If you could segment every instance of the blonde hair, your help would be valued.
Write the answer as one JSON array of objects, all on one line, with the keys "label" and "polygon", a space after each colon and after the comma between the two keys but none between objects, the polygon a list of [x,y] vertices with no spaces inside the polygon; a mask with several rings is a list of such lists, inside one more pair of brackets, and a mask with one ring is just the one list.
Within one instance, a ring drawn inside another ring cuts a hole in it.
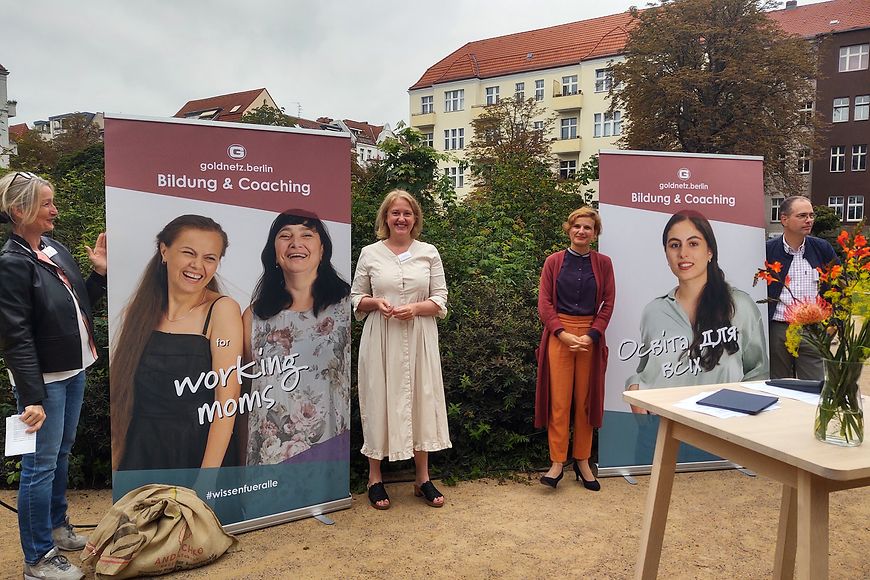
[{"label": "blonde hair", "polygon": [[573,210],[569,215],[566,222],[562,224],[563,231],[567,234],[577,218],[591,218],[594,223],[595,234],[600,235],[602,231],[602,224],[600,216],[597,210],[587,206],[586,206]]},{"label": "blonde hair", "polygon": [[[16,226],[28,225],[34,222],[39,211],[39,201],[41,189],[46,186],[55,191],[50,182],[32,173],[16,171],[1,177],[0,179],[0,221],[6,218]],[[21,212],[20,224],[13,217],[13,210]]]},{"label": "blonde hair", "polygon": [[387,239],[390,234],[389,228],[387,224],[387,214],[391,206],[399,199],[403,199],[409,203],[414,215],[414,224],[410,233],[412,239],[416,239],[419,235],[422,229],[423,221],[422,211],[418,202],[411,194],[404,190],[398,189],[394,189],[386,195],[378,210],[375,225],[377,239]]}]

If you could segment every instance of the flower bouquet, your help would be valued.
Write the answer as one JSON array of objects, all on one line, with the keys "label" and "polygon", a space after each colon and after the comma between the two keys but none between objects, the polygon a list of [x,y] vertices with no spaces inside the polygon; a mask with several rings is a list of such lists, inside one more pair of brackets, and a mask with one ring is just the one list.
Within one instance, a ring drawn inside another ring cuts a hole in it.
[{"label": "flower bouquet", "polygon": [[825,379],[815,417],[814,434],[821,441],[847,446],[860,446],[864,437],[863,411],[859,380],[864,364],[870,353],[870,325],[854,316],[855,299],[864,294],[862,288],[870,277],[870,249],[859,225],[852,236],[846,231],[842,231],[837,240],[846,258],[840,264],[833,262],[818,270],[821,295],[813,300],[800,300],[791,293],[789,276],[782,280],[780,262],[768,263],[755,274],[755,283],[762,279],[768,283],[781,282],[794,300],[786,309],[785,318],[789,325],[786,334],[786,347],[792,355],[798,356],[798,347],[803,339],[818,351],[825,365]]}]

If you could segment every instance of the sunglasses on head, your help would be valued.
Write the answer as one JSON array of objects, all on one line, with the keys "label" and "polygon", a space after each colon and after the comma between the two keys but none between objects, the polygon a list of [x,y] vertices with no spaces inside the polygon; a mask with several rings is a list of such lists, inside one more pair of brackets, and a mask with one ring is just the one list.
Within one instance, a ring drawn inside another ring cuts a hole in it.
[{"label": "sunglasses on head", "polygon": [[21,177],[23,181],[28,181],[38,176],[34,173],[28,172],[16,172],[15,176],[10,184],[10,186],[14,185],[17,180]]}]

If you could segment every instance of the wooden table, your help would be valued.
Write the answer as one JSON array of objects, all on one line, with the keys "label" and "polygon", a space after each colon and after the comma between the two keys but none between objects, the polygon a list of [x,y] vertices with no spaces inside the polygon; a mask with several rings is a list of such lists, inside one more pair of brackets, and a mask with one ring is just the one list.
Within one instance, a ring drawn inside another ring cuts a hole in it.
[{"label": "wooden table", "polygon": [[723,387],[747,391],[738,385],[706,385],[704,386],[626,391],[623,398],[627,402],[659,415],[660,421],[636,571],[636,578],[654,579],[657,575],[675,471],[677,451],[681,441],[713,453],[782,483],[783,489],[774,565],[774,578],[790,578],[794,577],[796,553],[798,577],[815,580],[828,578],[828,517],[830,492],[870,485],[870,442],[856,448],[843,448],[817,441],[813,434],[814,406],[791,399],[779,399],[780,408],[757,415],[725,419],[678,408],[672,405],[702,391],[715,391]]}]

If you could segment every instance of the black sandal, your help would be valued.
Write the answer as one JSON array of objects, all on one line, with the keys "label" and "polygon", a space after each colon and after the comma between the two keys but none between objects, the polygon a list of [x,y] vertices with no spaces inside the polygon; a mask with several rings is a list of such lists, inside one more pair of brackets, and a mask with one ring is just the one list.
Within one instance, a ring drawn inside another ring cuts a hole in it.
[{"label": "black sandal", "polygon": [[[383,482],[378,482],[368,486],[368,498],[371,504],[375,509],[382,510],[386,510],[390,508],[391,504],[389,497],[385,489]],[[380,505],[376,503],[381,501],[387,501],[387,505]]]},{"label": "black sandal", "polygon": [[423,497],[425,501],[429,506],[439,508],[443,506],[445,502],[435,503],[435,499],[443,496],[430,480],[420,485],[414,484],[414,495],[417,497]]}]

